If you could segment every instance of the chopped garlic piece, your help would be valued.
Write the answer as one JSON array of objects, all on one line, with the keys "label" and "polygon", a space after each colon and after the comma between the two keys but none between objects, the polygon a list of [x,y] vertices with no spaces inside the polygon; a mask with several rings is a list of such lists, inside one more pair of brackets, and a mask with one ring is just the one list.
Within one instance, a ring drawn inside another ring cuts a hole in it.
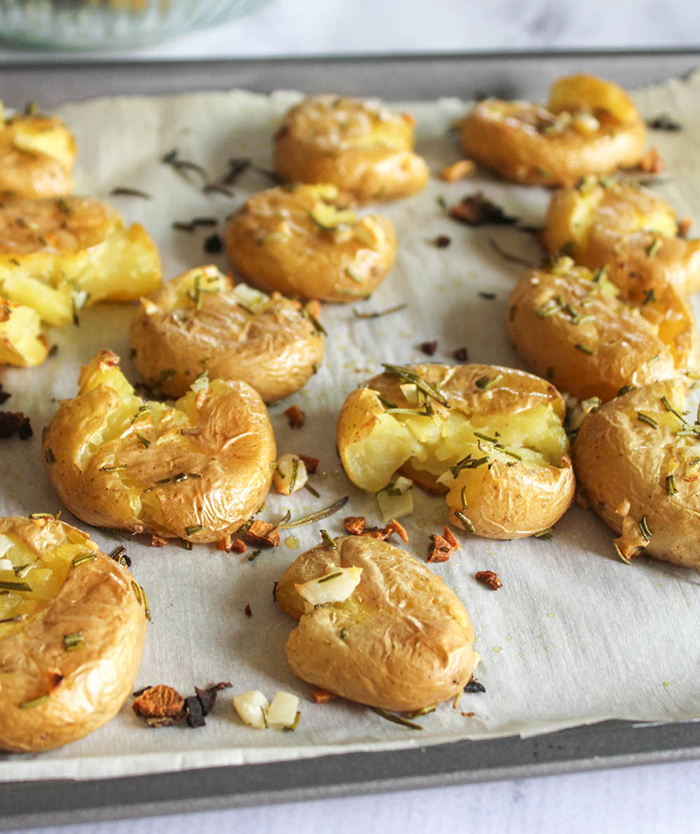
[{"label": "chopped garlic piece", "polygon": [[402,476],[398,476],[395,481],[379,492],[376,497],[385,523],[392,519],[398,519],[412,514],[413,510],[412,488],[413,482],[409,479]]},{"label": "chopped garlic piece", "polygon": [[14,546],[14,542],[9,537],[4,534],[0,534],[0,557],[2,557]]},{"label": "chopped garlic piece", "polygon": [[237,283],[233,289],[233,293],[238,301],[241,305],[255,314],[262,312],[268,305],[270,301],[270,297],[244,283]]},{"label": "chopped garlic piece", "polygon": [[268,725],[268,716],[269,702],[263,693],[259,691],[248,691],[233,697],[233,704],[236,711],[245,724],[256,729],[265,729]]},{"label": "chopped garlic piece", "polygon": [[14,568],[12,561],[9,559],[4,558],[0,558],[0,571],[12,571]]},{"label": "chopped garlic piece", "polygon": [[299,703],[299,698],[291,693],[282,691],[278,691],[275,695],[268,710],[268,723],[272,726],[290,727],[294,725]]},{"label": "chopped garlic piece", "polygon": [[204,371],[204,372],[198,375],[190,387],[193,392],[197,394],[201,391],[207,391],[209,387],[208,371]]},{"label": "chopped garlic piece", "polygon": [[273,478],[275,486],[279,493],[286,495],[290,495],[304,487],[308,479],[308,475],[305,464],[297,455],[291,454],[284,454],[278,460]]},{"label": "chopped garlic piece", "polygon": [[402,393],[405,398],[412,407],[416,407],[420,404],[418,390],[416,383],[406,383],[399,386]]},{"label": "chopped garlic piece", "polygon": [[355,567],[345,568],[332,566],[325,576],[314,579],[302,584],[295,584],[295,588],[301,597],[311,606],[344,601],[350,597],[359,583],[361,578],[362,568]]}]

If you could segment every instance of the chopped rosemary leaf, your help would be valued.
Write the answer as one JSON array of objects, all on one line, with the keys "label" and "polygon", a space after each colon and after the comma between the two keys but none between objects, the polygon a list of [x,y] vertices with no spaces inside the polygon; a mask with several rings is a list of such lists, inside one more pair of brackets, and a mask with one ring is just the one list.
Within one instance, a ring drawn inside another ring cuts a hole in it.
[{"label": "chopped rosemary leaf", "polygon": [[637,419],[642,422],[654,428],[658,428],[658,422],[648,415],[641,412],[637,412]]},{"label": "chopped rosemary leaf", "polygon": [[253,562],[259,556],[262,551],[261,549],[258,549],[254,551],[248,556],[248,562]]},{"label": "chopped rosemary leaf", "polygon": [[631,565],[631,560],[623,554],[620,548],[617,543],[613,540],[613,545],[617,554],[621,561],[628,565]]},{"label": "chopped rosemary leaf", "polygon": [[70,634],[65,634],[63,638],[64,647],[66,651],[72,651],[84,648],[85,642],[83,637],[80,631],[69,633]]},{"label": "chopped rosemary leaf", "polygon": [[646,515],[644,515],[639,522],[639,528],[644,539],[648,542],[652,539],[652,534],[649,528]]},{"label": "chopped rosemary leaf", "polygon": [[676,495],[679,491],[673,474],[671,474],[666,477],[665,483],[666,485],[666,492],[668,496]]},{"label": "chopped rosemary leaf", "polygon": [[3,619],[0,620],[0,625],[23,621],[28,616],[25,614],[19,614],[19,615]]},{"label": "chopped rosemary leaf", "polygon": [[278,530],[284,529],[288,529],[300,526],[320,520],[330,516],[339,511],[349,501],[349,496],[344,496],[330,506],[309,515],[296,520],[284,523],[280,523],[277,527]]},{"label": "chopped rosemary leaf", "polygon": [[463,512],[459,511],[455,511],[455,516],[461,523],[465,531],[472,533],[476,532],[473,524],[466,516]]},{"label": "chopped rosemary leaf", "polygon": [[649,303],[653,303],[657,301],[654,290],[655,289],[651,288],[643,291],[644,299],[643,297],[642,306],[644,306]]},{"label": "chopped rosemary leaf", "polygon": [[304,484],[304,488],[311,493],[314,497],[319,498],[320,494],[312,485],[307,482],[307,483]]},{"label": "chopped rosemary leaf", "polygon": [[149,200],[151,199],[151,195],[141,190],[129,187],[115,187],[110,193],[111,196],[131,196]]},{"label": "chopped rosemary leaf", "polygon": [[116,465],[112,466],[102,466],[99,471],[107,472],[122,471],[127,469],[127,465]]},{"label": "chopped rosemary leaf", "polygon": [[320,532],[322,543],[327,547],[336,551],[337,547],[336,543],[334,540],[325,529],[321,529]]},{"label": "chopped rosemary leaf", "polygon": [[498,442],[497,439],[476,431],[473,431],[474,436],[480,439],[494,444]]},{"label": "chopped rosemary leaf", "polygon": [[294,721],[291,725],[285,726],[282,729],[287,732],[294,732],[297,728],[299,724],[301,716],[301,712],[297,710]]},{"label": "chopped rosemary leaf", "polygon": [[189,526],[185,528],[187,536],[193,535],[204,530],[203,525],[199,524],[197,525]]},{"label": "chopped rosemary leaf", "polygon": [[664,396],[660,399],[662,403],[666,409],[668,411],[676,416],[683,424],[687,425],[687,422],[683,415],[672,407],[666,396]]},{"label": "chopped rosemary leaf", "polygon": [[382,317],[402,310],[407,307],[407,303],[402,303],[381,311],[367,312],[366,313],[360,312],[353,308],[353,313],[356,319],[373,319]]},{"label": "chopped rosemary leaf", "polygon": [[371,710],[384,719],[393,723],[401,725],[414,730],[423,730],[422,726],[398,715],[389,712],[383,709],[376,707],[370,707]]},{"label": "chopped rosemary leaf", "polygon": [[151,445],[152,442],[145,437],[139,432],[136,432],[138,438],[144,447],[144,448],[148,449]]},{"label": "chopped rosemary leaf", "polygon": [[[325,576],[318,580],[318,584],[324,583],[332,580],[342,576],[342,571],[339,571]],[[321,531],[324,532],[326,531]]]},{"label": "chopped rosemary leaf", "polygon": [[302,307],[300,313],[310,321],[317,332],[322,334],[327,337],[328,333],[327,332],[318,320],[306,307]]},{"label": "chopped rosemary leaf", "polygon": [[7,580],[9,581],[0,581],[0,590],[4,590],[14,592],[31,592],[32,590],[31,586],[24,582],[18,582]]},{"label": "chopped rosemary leaf", "polygon": [[416,385],[418,389],[444,406],[449,407],[448,399],[440,392],[436,386],[428,382],[408,368],[383,362],[382,366],[388,374],[395,376],[408,382]]},{"label": "chopped rosemary leaf", "polygon": [[581,352],[587,355],[594,355],[595,351],[589,347],[581,343],[577,343],[573,346]]},{"label": "chopped rosemary leaf", "polygon": [[553,527],[549,527],[534,534],[534,537],[539,539],[550,540],[553,538],[553,531],[554,533]]},{"label": "chopped rosemary leaf", "polygon": [[23,702],[19,704],[19,709],[31,709],[36,707],[42,704],[47,701],[49,697],[49,692],[43,695],[28,701]]},{"label": "chopped rosemary leaf", "polygon": [[94,552],[89,552],[76,557],[72,561],[72,566],[76,567],[87,562],[96,560],[97,556]]},{"label": "chopped rosemary leaf", "polygon": [[[651,243],[646,249],[646,253],[649,258],[653,257],[661,246],[661,242],[658,238],[654,238]],[[651,292],[653,293],[653,289]]]}]

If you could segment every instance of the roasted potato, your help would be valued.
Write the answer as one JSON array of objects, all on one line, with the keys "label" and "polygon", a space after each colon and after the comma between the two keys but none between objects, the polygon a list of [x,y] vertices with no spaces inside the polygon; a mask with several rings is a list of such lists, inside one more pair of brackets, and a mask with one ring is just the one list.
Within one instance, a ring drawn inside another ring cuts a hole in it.
[{"label": "roasted potato", "polygon": [[645,125],[631,99],[618,85],[589,75],[575,75],[556,80],[550,91],[550,100],[546,107],[526,102],[488,99],[476,105],[463,122],[461,128],[461,144],[466,153],[474,160],[509,180],[530,185],[556,186],[573,184],[584,176],[611,172],[620,167],[633,167],[642,158],[646,135]]},{"label": "roasted potato", "polygon": [[137,299],[155,289],[162,282],[157,248],[143,227],[137,223],[126,229],[121,218],[111,206],[91,198],[62,197],[56,199],[20,200],[0,205],[0,293],[12,301],[34,308],[44,321],[53,325],[63,325],[75,319],[80,309],[101,300],[125,301]]},{"label": "roasted potato", "polygon": [[689,240],[679,237],[675,212],[665,201],[635,186],[618,181],[590,178],[573,187],[555,192],[550,200],[542,241],[550,253],[566,252],[579,263],[594,269],[607,266],[611,280],[622,290],[626,297],[641,303],[650,292],[658,293],[670,285],[683,297],[700,289],[700,240]]},{"label": "roasted potato", "polygon": [[46,358],[48,354],[48,344],[45,336],[41,331],[41,321],[39,315],[30,307],[14,304],[6,299],[0,298],[0,365],[7,364],[25,367],[41,364]]},{"label": "roasted potato", "polygon": [[0,583],[4,589],[0,601],[0,749],[12,751],[36,752],[55,748],[83,737],[113,719],[131,691],[139,666],[146,631],[147,597],[126,568],[106,556],[86,534],[50,516],[0,518]]},{"label": "roasted potato", "polygon": [[233,285],[232,280],[212,265],[191,270],[170,281],[147,299],[142,299],[131,326],[131,341],[136,367],[146,382],[170,398],[184,395],[196,377],[207,370],[212,379],[241,379],[256,389],[266,403],[288,396],[303,387],[316,370],[322,359],[324,351],[323,341],[315,323],[319,305],[313,301],[306,307],[277,293],[270,297],[243,284]]},{"label": "roasted potato", "polygon": [[76,153],[75,138],[59,118],[42,115],[25,115],[19,114],[4,119],[4,109],[0,101],[0,200],[43,198],[69,194],[73,188],[71,173]]},{"label": "roasted potato", "polygon": [[199,543],[217,541],[241,527],[262,505],[273,477],[276,446],[267,411],[258,393],[243,381],[197,379],[190,391],[172,406],[139,398],[118,367],[119,357],[105,349],[81,371],[77,397],[64,401],[44,433],[43,449],[49,481],[72,514],[92,525],[180,538]]},{"label": "roasted potato", "polygon": [[393,264],[396,252],[396,240],[392,224],[388,219],[374,214],[359,219],[355,212],[342,208],[342,199],[334,185],[295,185],[267,190],[253,196],[230,220],[225,231],[226,251],[235,268],[249,281],[265,291],[335,302],[348,302],[369,296],[381,282]]},{"label": "roasted potato", "polygon": [[289,111],[275,136],[274,165],[276,173],[286,182],[330,183],[347,193],[358,203],[385,201],[408,196],[424,189],[430,176],[425,161],[413,152],[414,140],[414,119],[408,114],[394,113],[377,102],[326,94],[309,97]]},{"label": "roasted potato", "polygon": [[348,478],[360,489],[374,494],[390,485],[398,472],[432,492],[447,493],[448,518],[455,526],[488,538],[513,539],[532,535],[552,526],[568,508],[574,493],[574,480],[563,422],[566,406],[553,385],[526,372],[496,366],[474,365],[451,367],[436,364],[399,367],[385,364],[386,371],[349,395],[342,408],[337,425],[338,450]]},{"label": "roasted potato", "polygon": [[[435,705],[460,693],[471,677],[479,657],[473,650],[473,629],[463,605],[449,588],[413,557],[383,541],[365,537],[343,537],[335,540],[335,548],[320,544],[298,557],[276,585],[275,598],[282,609],[300,622],[286,643],[287,658],[293,671],[304,680],[350,700],[389,710],[412,711]],[[315,606],[307,600],[319,599]]]},{"label": "roasted potato", "polygon": [[583,420],[573,446],[574,465],[579,486],[588,503],[619,536],[615,543],[619,553],[625,561],[643,552],[651,556],[687,567],[700,568],[698,541],[700,534],[700,496],[697,485],[700,474],[700,425],[688,416],[687,402],[690,385],[687,380],[676,379],[656,382],[631,391],[607,403]]},{"label": "roasted potato", "polygon": [[625,386],[636,386],[700,370],[700,341],[690,305],[669,288],[640,306],[620,300],[620,292],[607,276],[607,269],[594,273],[566,258],[560,258],[549,270],[537,270],[523,277],[512,292],[508,306],[507,328],[510,339],[520,355],[536,373],[547,378],[559,389],[582,399],[597,397],[604,401],[611,399]]}]

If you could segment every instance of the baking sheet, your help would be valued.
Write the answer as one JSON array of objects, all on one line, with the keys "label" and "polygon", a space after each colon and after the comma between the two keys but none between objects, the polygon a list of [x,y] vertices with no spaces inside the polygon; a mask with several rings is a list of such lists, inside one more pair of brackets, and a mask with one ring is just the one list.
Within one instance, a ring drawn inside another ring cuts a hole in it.
[{"label": "baking sheet", "polygon": [[[126,708],[113,723],[79,743],[39,758],[14,757],[0,764],[2,778],[91,777],[287,758],[364,749],[378,750],[466,738],[537,732],[616,717],[647,721],[697,717],[693,648],[684,637],[697,623],[691,612],[696,574],[640,559],[631,569],[611,558],[608,532],[594,519],[575,507],[558,526],[554,541],[503,543],[470,540],[460,557],[436,570],[458,591],[474,620],[484,664],[479,676],[489,692],[463,698],[460,710],[476,712],[471,720],[445,706],[424,720],[425,731],[411,736],[359,707],[338,703],[318,707],[305,701],[297,734],[255,732],[237,724],[224,698],[204,729],[146,731]],[[409,362],[422,358],[414,346],[435,337],[446,352],[467,344],[472,360],[521,365],[506,344],[503,325],[507,294],[520,272],[491,252],[488,237],[536,262],[538,255],[532,239],[511,230],[465,229],[442,217],[435,202],[439,193],[451,201],[478,187],[527,222],[538,222],[547,200],[545,193],[506,185],[486,178],[452,186],[434,180],[423,195],[383,209],[396,223],[401,245],[397,266],[375,296],[357,309],[383,309],[406,299],[409,309],[384,320],[354,321],[350,308],[324,308],[324,322],[331,333],[324,367],[306,390],[272,411],[280,449],[319,454],[328,477],[318,480],[323,499],[306,501],[307,494],[269,501],[265,518],[277,519],[288,505],[297,516],[351,493],[347,511],[376,517],[372,501],[356,494],[338,470],[332,427],[344,395],[383,361]],[[277,118],[296,97],[279,93],[269,99],[233,93],[154,100],[103,101],[64,108],[64,116],[76,130],[81,148],[78,190],[105,196],[116,185],[133,185],[158,196],[150,202],[114,198],[128,220],[142,220],[162,248],[166,276],[204,262],[200,241],[172,231],[169,223],[205,213],[224,217],[250,193],[268,184],[252,174],[238,185],[236,201],[205,196],[156,160],[174,146],[217,174],[228,156],[250,154],[260,165],[269,165],[269,138]],[[205,548],[153,550],[130,544],[135,574],[148,590],[155,614],[139,683],[169,682],[184,692],[211,680],[232,679],[235,689],[261,688],[271,696],[278,687],[309,694],[287,669],[282,646],[292,623],[271,605],[271,584],[300,550],[282,548],[253,562]],[[133,307],[109,306],[85,312],[78,330],[53,331],[60,353],[43,368],[5,373],[5,387],[15,394],[7,406],[31,415],[36,434],[31,443],[5,442],[1,449],[10,496],[2,512],[56,511],[60,507],[45,482],[37,434],[56,408],[49,399],[73,394],[78,366],[104,345],[128,355],[126,332]],[[696,80],[640,93],[639,101],[648,116],[666,110],[686,123],[683,134],[653,134],[675,177],[661,191],[685,214],[696,214],[691,187]],[[419,121],[419,146],[434,170],[459,155],[445,131],[465,105],[448,99],[436,105],[410,106]],[[429,533],[440,529],[445,510],[441,499],[416,495],[419,511],[409,526],[413,553],[424,554]],[[297,401],[310,416],[302,432],[291,433],[280,411]],[[495,595],[473,582],[474,570],[497,569],[505,586]],[[433,250],[425,240],[447,232],[454,240],[449,250]],[[314,529],[294,531],[301,547],[318,540]],[[110,534],[94,534],[107,550],[121,541]],[[479,291],[497,291],[495,302],[480,298]],[[242,614],[248,601],[255,615],[249,621]],[[339,533],[341,515],[327,528]]]}]

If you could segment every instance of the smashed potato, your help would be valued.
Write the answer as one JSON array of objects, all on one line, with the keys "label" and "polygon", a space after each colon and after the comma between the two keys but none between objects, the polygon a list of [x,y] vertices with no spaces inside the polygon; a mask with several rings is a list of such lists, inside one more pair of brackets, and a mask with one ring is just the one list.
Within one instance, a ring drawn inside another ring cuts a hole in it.
[{"label": "smashed potato", "polygon": [[147,605],[146,595],[125,567],[106,556],[86,534],[48,515],[29,518],[12,517],[0,518],[0,580],[4,590],[0,602],[0,749],[13,751],[36,752],[55,748],[83,737],[115,717],[131,690],[139,667],[146,629]]},{"label": "smashed potato", "polygon": [[239,529],[262,505],[273,477],[276,446],[266,407],[255,390],[242,381],[197,379],[189,392],[172,406],[139,397],[118,368],[119,357],[105,349],[81,371],[77,397],[64,401],[44,433],[43,448],[49,480],[64,503],[75,516],[92,525],[149,533],[166,538],[177,537],[199,543],[217,541]]},{"label": "smashed potato", "polygon": [[611,281],[622,290],[627,298],[640,302],[650,293],[658,293],[670,286],[684,297],[700,289],[700,240],[687,240],[678,236],[676,213],[665,201],[633,185],[618,181],[590,178],[575,187],[560,190],[553,195],[548,209],[542,242],[550,253],[565,252],[581,264],[593,269],[607,266]]},{"label": "smashed potato", "polygon": [[578,484],[591,507],[619,535],[616,544],[620,556],[626,560],[642,553],[686,567],[700,568],[700,554],[697,543],[700,535],[700,495],[697,484],[700,473],[700,426],[686,410],[690,385],[687,380],[676,379],[656,382],[634,390],[607,403],[583,420],[573,446],[574,463]]},{"label": "smashed potato", "polygon": [[645,125],[635,106],[624,90],[614,83],[588,75],[575,75],[556,80],[550,91],[550,100],[546,107],[528,102],[488,99],[476,105],[461,124],[461,146],[471,158],[509,180],[530,185],[556,186],[572,184],[585,176],[610,172],[622,167],[633,167],[642,158],[646,135]]},{"label": "smashed potato", "polygon": [[39,315],[30,307],[15,304],[5,299],[0,298],[0,365],[7,364],[23,367],[27,367],[41,364],[46,358],[48,354],[48,344],[46,338],[41,331],[41,321]]},{"label": "smashed potato", "polygon": [[561,258],[548,270],[537,270],[523,277],[512,292],[508,306],[507,329],[511,341],[520,355],[536,373],[547,378],[559,389],[582,399],[597,397],[605,401],[615,397],[620,389],[629,385],[637,386],[700,369],[700,341],[690,305],[671,289],[639,306],[621,300],[619,290],[610,282],[605,269],[594,273],[584,267],[575,266],[571,258]]},{"label": "smashed potato", "polygon": [[529,536],[552,526],[568,508],[574,493],[574,480],[563,423],[565,405],[554,386],[530,374],[502,367],[483,365],[452,367],[436,364],[401,367],[385,365],[387,370],[347,397],[338,419],[337,436],[341,461],[350,480],[361,489],[374,494],[393,483],[397,472],[411,479],[430,492],[447,493],[448,518],[455,526],[488,538],[509,539]]},{"label": "smashed potato", "polygon": [[102,300],[124,301],[137,299],[155,289],[161,281],[159,256],[155,245],[143,227],[138,224],[126,228],[120,216],[111,206],[91,198],[63,197],[56,199],[20,200],[0,205],[0,294],[14,302],[34,308],[44,321],[53,325],[63,325],[75,319],[80,310]]},{"label": "smashed potato", "polygon": [[43,115],[28,115],[18,114],[4,119],[4,109],[0,101],[0,199],[29,199],[65,195],[70,193],[73,188],[71,173],[76,153],[76,147],[73,135],[60,119]]},{"label": "smashed potato", "polygon": [[265,402],[271,402],[287,396],[303,387],[316,370],[322,359],[324,351],[323,341],[315,323],[319,304],[312,302],[308,308],[277,293],[270,297],[241,284],[234,287],[232,280],[213,266],[204,266],[185,273],[167,283],[148,299],[142,299],[131,326],[131,340],[136,368],[147,383],[169,397],[183,396],[197,375],[207,371],[211,379],[237,379],[245,381],[258,391]]},{"label": "smashed potato", "polygon": [[349,302],[369,296],[381,282],[393,264],[396,252],[396,239],[391,221],[376,214],[360,218],[352,211],[342,208],[342,198],[334,185],[294,185],[286,187],[269,189],[253,196],[230,220],[225,231],[226,251],[235,268],[249,281],[265,291],[335,302]]},{"label": "smashed potato", "polygon": [[[410,711],[433,706],[460,693],[470,679],[479,657],[473,650],[473,629],[462,603],[446,585],[415,559],[399,549],[377,539],[350,536],[336,539],[334,548],[321,544],[298,557],[276,585],[275,599],[282,609],[300,622],[286,643],[287,658],[293,671],[305,681],[344,698],[387,710]],[[343,589],[328,589],[340,581]],[[315,606],[308,598],[321,600]]]},{"label": "smashed potato", "polygon": [[423,189],[429,178],[428,168],[424,160],[413,152],[414,140],[414,120],[410,115],[394,113],[377,102],[327,94],[309,97],[289,111],[275,137],[274,164],[276,173],[286,182],[332,183],[359,203],[391,200],[411,195]]}]

